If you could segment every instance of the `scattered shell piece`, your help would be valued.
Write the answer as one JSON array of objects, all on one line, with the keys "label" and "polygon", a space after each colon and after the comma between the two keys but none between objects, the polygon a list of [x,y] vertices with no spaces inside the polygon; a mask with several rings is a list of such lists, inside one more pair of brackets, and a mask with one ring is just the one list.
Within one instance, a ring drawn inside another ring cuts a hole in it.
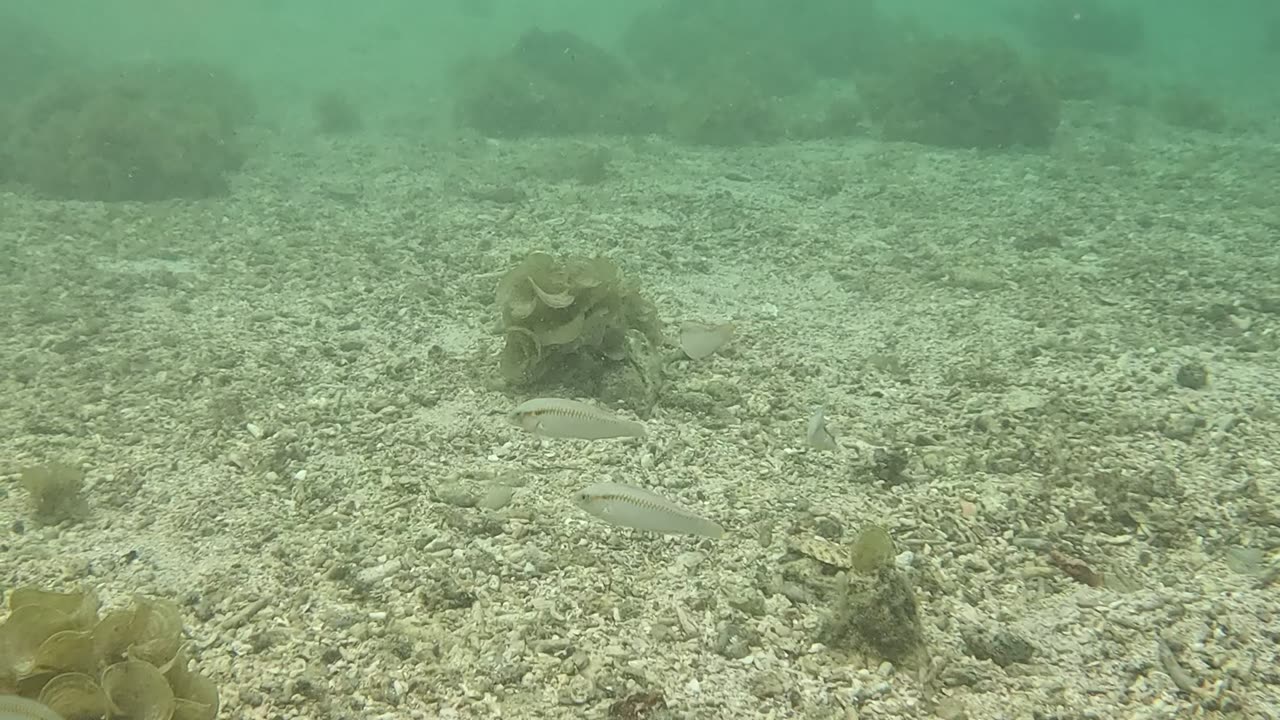
[{"label": "scattered shell piece", "polygon": [[218,626],[220,630],[229,630],[237,628],[245,624],[255,615],[267,606],[269,601],[266,597],[261,597],[254,600],[234,614],[225,618]]},{"label": "scattered shell piece", "polygon": [[724,535],[724,529],[718,523],[698,515],[657,494],[641,488],[615,483],[597,483],[574,494],[574,502],[585,511],[613,525],[666,534],[687,534],[719,539]]},{"label": "scattered shell piece", "polygon": [[1104,583],[1104,575],[1091,567],[1082,559],[1068,555],[1055,549],[1049,552],[1049,562],[1075,581],[1091,587],[1102,587]]},{"label": "scattered shell piece", "polygon": [[647,433],[645,426],[639,422],[622,418],[600,408],[577,401],[557,398],[535,398],[520,404],[510,413],[509,418],[513,424],[529,432],[546,437],[590,440],[620,437],[644,437]]},{"label": "scattered shell piece", "polygon": [[1157,637],[1157,657],[1163,670],[1171,679],[1178,689],[1190,695],[1196,696],[1201,694],[1201,687],[1181,665],[1178,661],[1172,649],[1166,640],[1161,637]]},{"label": "scattered shell piece", "polygon": [[402,563],[400,559],[396,558],[375,566],[362,569],[356,575],[355,579],[358,585],[364,587],[369,587],[375,585],[396,574],[402,569]]},{"label": "scattered shell piece", "polygon": [[710,325],[692,322],[687,322],[681,326],[679,342],[681,348],[688,357],[694,360],[700,360],[713,354],[729,342],[735,331],[735,326],[732,322],[715,325]]},{"label": "scattered shell piece", "polygon": [[809,446],[821,451],[833,451],[839,449],[840,445],[833,434],[827,427],[825,422],[824,407],[818,407],[809,420],[806,433],[806,440]]}]

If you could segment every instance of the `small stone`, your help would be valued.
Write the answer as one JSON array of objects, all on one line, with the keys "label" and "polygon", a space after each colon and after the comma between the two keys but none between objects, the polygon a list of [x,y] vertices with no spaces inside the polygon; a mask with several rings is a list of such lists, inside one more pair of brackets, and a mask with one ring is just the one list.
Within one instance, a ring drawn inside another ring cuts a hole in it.
[{"label": "small stone", "polygon": [[765,699],[780,696],[785,692],[785,683],[778,673],[774,672],[765,672],[756,676],[752,682],[751,687],[752,694],[759,698]]},{"label": "small stone", "polygon": [[355,580],[357,584],[366,587],[375,585],[379,583],[383,580],[397,573],[403,565],[399,559],[394,559],[376,566],[364,569],[357,573]]},{"label": "small stone", "polygon": [[1240,423],[1241,419],[1239,416],[1231,415],[1225,415],[1215,418],[1211,425],[1217,432],[1224,433],[1230,432]]},{"label": "small stone", "polygon": [[498,510],[506,506],[512,499],[514,492],[513,488],[503,485],[491,485],[483,497],[479,500],[477,504],[480,508],[490,510]]},{"label": "small stone", "polygon": [[1175,377],[1176,382],[1181,386],[1189,389],[1198,390],[1205,388],[1208,383],[1208,371],[1204,366],[1197,363],[1187,363],[1179,367],[1176,372]]},{"label": "small stone", "polygon": [[933,710],[934,715],[941,720],[963,720],[968,717],[967,713],[964,706],[958,699],[950,697],[943,697],[934,705]]},{"label": "small stone", "polygon": [[592,682],[582,675],[575,675],[569,679],[567,685],[560,690],[558,699],[560,704],[574,706],[584,705],[593,699],[595,695],[595,690]]},{"label": "small stone", "polygon": [[1256,575],[1263,569],[1265,562],[1265,554],[1261,549],[1245,547],[1231,547],[1226,550],[1224,558],[1226,564],[1229,569],[1238,574],[1251,575]]},{"label": "small stone", "polygon": [[1004,627],[993,631],[976,627],[963,632],[962,636],[966,649],[970,655],[980,660],[990,660],[1003,668],[1010,665],[1029,662],[1035,654],[1035,647],[1021,636]]},{"label": "small stone", "polygon": [[1162,428],[1162,433],[1167,437],[1178,440],[1190,440],[1195,434],[1197,430],[1206,424],[1204,418],[1193,414],[1179,413],[1166,419]]},{"label": "small stone", "polygon": [[734,622],[726,622],[721,627],[714,644],[714,651],[728,659],[740,659],[750,654],[750,647],[759,643],[759,635],[750,629]]},{"label": "small stone", "polygon": [[828,540],[839,540],[843,534],[844,530],[839,521],[830,517],[824,516],[816,519],[814,525],[814,532],[819,536]]},{"label": "small stone", "polygon": [[458,483],[450,483],[439,486],[436,491],[436,496],[439,501],[456,507],[465,508],[474,507],[480,499],[471,490]]}]

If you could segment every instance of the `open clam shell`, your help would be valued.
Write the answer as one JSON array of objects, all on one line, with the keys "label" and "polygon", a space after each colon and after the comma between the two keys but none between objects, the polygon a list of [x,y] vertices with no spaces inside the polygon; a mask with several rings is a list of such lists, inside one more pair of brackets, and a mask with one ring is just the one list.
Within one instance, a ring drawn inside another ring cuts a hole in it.
[{"label": "open clam shell", "polygon": [[41,691],[37,701],[47,706],[60,717],[69,720],[104,717],[109,710],[106,695],[92,676],[82,673],[63,673],[52,678]]},{"label": "open clam shell", "polygon": [[725,323],[717,325],[710,325],[693,322],[688,322],[681,326],[679,342],[681,348],[690,359],[699,360],[710,356],[727,344],[732,338],[735,331],[734,323]]},{"label": "open clam shell", "polygon": [[110,718],[118,717],[133,720],[170,720],[174,714],[175,698],[168,680],[155,666],[140,660],[128,660],[110,666],[103,672],[101,685],[107,699]]}]

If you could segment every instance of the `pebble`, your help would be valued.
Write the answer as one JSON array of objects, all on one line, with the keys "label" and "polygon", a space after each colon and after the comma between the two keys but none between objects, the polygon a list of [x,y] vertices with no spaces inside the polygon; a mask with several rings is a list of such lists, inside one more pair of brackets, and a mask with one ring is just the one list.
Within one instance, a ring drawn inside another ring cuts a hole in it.
[{"label": "pebble", "polygon": [[466,487],[458,483],[450,483],[439,486],[436,491],[436,496],[439,501],[456,507],[467,508],[475,506],[479,500],[476,494]]},{"label": "pebble", "polygon": [[357,573],[355,580],[359,585],[369,586],[377,584],[383,580],[397,573],[403,565],[399,559],[394,559],[379,565],[364,569]]},{"label": "pebble", "polygon": [[508,505],[513,497],[514,491],[511,487],[499,484],[491,486],[477,504],[479,508],[490,510],[498,510]]}]

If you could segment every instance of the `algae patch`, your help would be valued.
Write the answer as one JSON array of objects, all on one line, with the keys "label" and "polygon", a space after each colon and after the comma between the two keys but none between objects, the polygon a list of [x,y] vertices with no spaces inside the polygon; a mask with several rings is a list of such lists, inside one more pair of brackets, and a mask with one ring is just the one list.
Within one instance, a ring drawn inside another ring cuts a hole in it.
[{"label": "algae patch", "polygon": [[88,513],[88,505],[83,495],[84,473],[79,468],[61,463],[54,462],[23,468],[20,474],[20,482],[30,497],[33,516],[37,522],[47,525],[55,525],[65,521],[76,521],[84,519]]},{"label": "algae patch", "polygon": [[655,307],[624,280],[616,264],[606,258],[573,256],[560,259],[535,251],[503,276],[497,287],[497,299],[506,341],[499,360],[500,373],[509,383],[526,384],[546,378],[553,372],[571,374],[574,370],[592,372],[609,363],[626,362],[642,368],[645,350],[660,346],[663,336]]},{"label": "algae patch", "polygon": [[89,592],[56,593],[28,587],[15,589],[9,596],[9,615],[0,625],[0,695],[15,695],[41,703],[67,718],[139,717],[160,720],[212,720],[218,709],[218,691],[210,680],[190,670],[187,645],[182,642],[182,622],[176,605],[168,601],[138,596],[128,605],[100,616],[97,597]]}]

